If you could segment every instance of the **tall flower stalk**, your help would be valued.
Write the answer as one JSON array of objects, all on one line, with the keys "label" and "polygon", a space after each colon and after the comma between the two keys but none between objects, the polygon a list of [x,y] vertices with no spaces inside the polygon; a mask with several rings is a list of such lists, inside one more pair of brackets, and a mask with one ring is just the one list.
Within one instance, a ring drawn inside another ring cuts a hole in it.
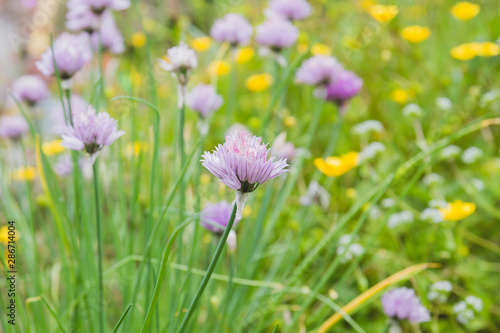
[{"label": "tall flower stalk", "polygon": [[286,172],[287,163],[285,159],[281,159],[275,162],[274,158],[268,158],[269,150],[260,137],[254,136],[247,132],[234,133],[226,137],[226,142],[222,145],[219,144],[212,153],[206,152],[202,155],[202,165],[206,168],[222,182],[235,191],[235,198],[231,215],[208,269],[195,295],[181,324],[179,332],[184,332],[211,277],[233,226],[235,219],[241,220],[243,210],[248,194],[256,190],[258,186]]}]

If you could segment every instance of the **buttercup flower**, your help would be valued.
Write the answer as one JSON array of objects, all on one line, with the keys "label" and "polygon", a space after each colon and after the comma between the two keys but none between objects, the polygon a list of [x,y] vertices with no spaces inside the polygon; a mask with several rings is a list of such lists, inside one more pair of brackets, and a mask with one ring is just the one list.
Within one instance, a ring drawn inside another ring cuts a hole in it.
[{"label": "buttercup flower", "polygon": [[217,20],[212,27],[210,33],[213,39],[220,42],[226,42],[230,43],[234,47],[240,45],[244,45],[248,44],[253,33],[253,28],[242,15],[231,13],[225,16],[221,19]]},{"label": "buttercup flower", "polygon": [[101,27],[97,33],[97,31],[93,33],[91,38],[94,49],[99,50],[99,46],[102,41],[103,50],[108,50],[114,54],[120,54],[124,52],[125,48],[124,39],[121,33],[118,29],[116,25],[115,21],[111,13],[107,12],[102,15],[101,20]]},{"label": "buttercup flower", "polygon": [[299,33],[297,28],[293,24],[288,21],[281,19],[270,19],[256,27],[256,41],[260,44],[268,48],[274,52],[279,52],[283,49],[292,45],[297,41]]},{"label": "buttercup flower", "polygon": [[451,49],[450,53],[453,58],[464,61],[469,60],[477,56],[477,48],[474,44],[470,43],[465,43],[467,44],[462,44]]},{"label": "buttercup flower", "polygon": [[191,49],[182,41],[178,46],[170,48],[167,53],[167,57],[163,59],[159,59],[159,63],[160,67],[168,71],[177,76],[180,84],[184,86],[187,84],[191,71],[197,67],[198,63],[197,57],[195,52]]},{"label": "buttercup flower", "polygon": [[0,117],[0,137],[16,140],[26,133],[29,129],[29,125],[26,120],[22,116],[18,115],[7,115]]},{"label": "buttercup flower", "polygon": [[339,74],[343,69],[342,65],[333,57],[327,56],[313,56],[302,63],[301,67],[297,70],[296,77],[296,82],[316,86],[326,86],[334,82]]},{"label": "buttercup flower", "polygon": [[358,165],[359,161],[359,153],[355,152],[350,152],[339,157],[333,156],[325,159],[319,158],[314,159],[314,165],[324,174],[330,177],[339,176],[344,174]]},{"label": "buttercup flower", "polygon": [[464,1],[458,3],[454,6],[452,7],[451,12],[454,17],[460,20],[469,20],[475,17],[480,11],[480,6],[469,2]]},{"label": "buttercup flower", "polygon": [[221,96],[217,94],[214,87],[210,85],[199,84],[193,88],[187,97],[186,103],[188,107],[195,111],[199,113],[201,117],[205,118],[221,107],[223,100]]},{"label": "buttercup flower", "polygon": [[399,88],[392,91],[390,96],[393,101],[399,104],[405,104],[411,97],[411,96],[410,92],[411,91]]},{"label": "buttercup flower", "polygon": [[251,47],[245,47],[237,50],[235,55],[236,61],[238,64],[242,64],[247,62],[251,60],[253,57],[255,52],[253,48]]},{"label": "buttercup flower", "polygon": [[401,34],[402,37],[411,43],[419,43],[424,41],[428,39],[431,33],[430,29],[428,27],[418,26],[414,25],[416,26],[409,26],[402,29]]},{"label": "buttercup flower", "polygon": [[311,48],[311,54],[315,55],[331,56],[332,52],[332,49],[328,46],[324,44],[318,43],[314,43]]},{"label": "buttercup flower", "polygon": [[254,136],[247,132],[240,132],[226,136],[226,142],[220,146],[220,143],[212,153],[206,152],[202,155],[202,165],[221,181],[229,187],[236,191],[236,200],[238,207],[237,217],[241,219],[241,215],[246,199],[246,194],[253,191],[260,185],[271,179],[275,178],[289,170],[285,170],[288,165],[286,159],[281,159],[277,161],[273,158],[268,158],[269,150],[260,137]]},{"label": "buttercup flower", "polygon": [[266,16],[271,17],[269,18],[277,17],[288,20],[301,20],[306,18],[310,16],[312,11],[311,5],[307,1],[303,0],[271,0],[268,7],[265,12]]},{"label": "buttercup flower", "polygon": [[65,149],[62,145],[61,147],[62,140],[58,139],[54,140],[43,143],[42,148],[43,151],[45,155],[49,156],[58,154],[63,152]]},{"label": "buttercup flower", "polygon": [[500,54],[500,45],[497,44],[492,42],[484,42],[478,44],[476,49],[478,57],[479,56],[485,57],[489,57],[496,56]]},{"label": "buttercup flower", "polygon": [[23,167],[16,170],[12,173],[12,178],[17,181],[32,181],[36,178],[37,172],[36,173],[36,168],[32,167]]},{"label": "buttercup flower", "polygon": [[405,287],[401,287],[392,290],[386,293],[382,296],[381,300],[385,314],[389,317],[400,320],[407,320],[412,323],[418,323],[430,321],[430,316],[429,312],[422,304],[420,300],[416,295],[413,289],[410,289]]},{"label": "buttercup flower", "polygon": [[46,84],[39,76],[35,75],[26,75],[19,78],[15,81],[12,86],[12,91],[14,95],[18,99],[27,103],[33,105],[42,100],[48,97],[50,93],[48,88]]},{"label": "buttercup flower", "polygon": [[456,221],[461,220],[473,214],[476,210],[476,206],[474,203],[464,202],[460,200],[457,200],[452,203],[448,203],[446,207],[440,209],[440,213],[441,212],[444,219],[450,221]]},{"label": "buttercup flower", "polygon": [[205,36],[203,37],[199,37],[192,40],[191,40],[190,44],[189,44],[191,48],[197,52],[205,52],[209,50],[212,44],[212,39],[209,37]]},{"label": "buttercup flower", "polygon": [[211,75],[219,76],[226,75],[230,72],[230,66],[226,61],[222,60],[220,61],[215,61],[211,63],[210,64],[207,71]]},{"label": "buttercup flower", "polygon": [[266,73],[262,73],[264,74],[256,74],[249,77],[246,81],[246,86],[250,91],[255,92],[261,92],[267,90],[273,82],[273,78],[270,74]]},{"label": "buttercup flower", "polygon": [[71,150],[79,151],[83,150],[92,156],[93,161],[97,157],[97,153],[106,146],[110,145],[125,133],[123,130],[118,130],[117,121],[109,116],[109,114],[105,112],[101,112],[97,113],[94,109],[90,108],[87,112],[76,114],[73,119],[73,126],[67,126],[65,133],[62,136],[62,141],[61,145]]},{"label": "buttercup flower", "polygon": [[326,99],[337,104],[343,109],[345,105],[350,99],[358,94],[363,84],[362,80],[352,72],[347,70],[341,70],[337,75],[335,81],[327,86]]},{"label": "buttercup flower", "polygon": [[389,22],[398,14],[399,10],[397,6],[393,5],[385,6],[387,5],[375,4],[377,5],[370,6],[368,10],[370,15],[376,20],[381,23],[387,23]]},{"label": "buttercup flower", "polygon": [[131,43],[134,48],[141,48],[145,46],[147,39],[146,41],[146,36],[141,32],[136,32],[132,35],[131,39]]},{"label": "buttercup flower", "polygon": [[77,72],[82,69],[87,62],[91,60],[92,56],[92,52],[89,43],[89,37],[84,33],[74,35],[67,33],[62,33],[54,42],[54,56],[53,58],[51,46],[42,55],[40,61],[36,62],[37,67],[46,77],[53,76],[55,73],[53,59],[54,58],[62,80],[68,80]]}]

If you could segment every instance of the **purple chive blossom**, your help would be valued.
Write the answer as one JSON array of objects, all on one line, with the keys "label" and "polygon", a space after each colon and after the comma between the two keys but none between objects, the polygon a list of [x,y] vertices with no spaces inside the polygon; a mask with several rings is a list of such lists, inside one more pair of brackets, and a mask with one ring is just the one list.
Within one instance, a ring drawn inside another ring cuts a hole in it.
[{"label": "purple chive blossom", "polygon": [[413,289],[410,289],[405,287],[401,287],[392,290],[384,294],[381,299],[385,314],[389,317],[401,320],[407,319],[410,323],[418,323],[430,321],[430,316],[429,312],[422,304],[420,300],[416,295]]},{"label": "purple chive blossom", "polygon": [[118,29],[115,22],[113,15],[109,12],[105,12],[101,17],[101,28],[93,33],[91,37],[92,45],[95,50],[99,50],[99,46],[101,41],[102,41],[103,50],[107,50],[114,54],[120,54],[124,52],[125,48],[124,39],[121,33]]},{"label": "purple chive blossom", "polygon": [[219,144],[212,153],[206,152],[202,155],[202,165],[206,168],[221,181],[231,188],[235,190],[237,207],[236,218],[241,219],[243,210],[247,197],[248,193],[254,191],[259,185],[288,171],[285,169],[288,165],[285,159],[281,159],[277,161],[273,158],[268,159],[269,150],[260,137],[254,136],[247,132],[239,132],[227,136],[224,144]]},{"label": "purple chive blossom", "polygon": [[256,27],[256,41],[263,46],[264,46],[275,52],[279,52],[283,49],[292,45],[297,41],[299,33],[297,28],[293,24],[288,21],[278,18],[268,20]]},{"label": "purple chive blossom", "polygon": [[195,111],[199,113],[202,118],[206,118],[215,111],[219,109],[223,103],[223,100],[221,96],[217,94],[214,87],[210,85],[199,84],[193,88],[187,97],[186,103],[188,107]]},{"label": "purple chive blossom", "polygon": [[296,82],[316,86],[326,86],[331,83],[333,83],[338,75],[343,69],[342,65],[333,57],[318,55],[313,57],[312,57],[302,63],[301,67],[297,70],[296,77]]},{"label": "purple chive blossom", "polygon": [[54,165],[54,170],[57,175],[61,176],[65,176],[70,174],[73,170],[73,163],[72,159],[70,155],[66,155],[62,157],[61,157],[58,162]]},{"label": "purple chive blossom", "polygon": [[[232,211],[232,205],[225,201],[221,201],[217,203],[207,203],[201,213],[201,223],[204,227],[212,232],[219,234],[222,234],[229,221]],[[236,220],[234,226],[240,221]]]},{"label": "purple chive blossom", "polygon": [[[221,235],[224,231],[230,219],[232,211],[232,205],[225,201],[221,201],[215,204],[207,203],[205,207],[201,213],[201,223],[203,227],[216,234]],[[230,250],[234,251],[236,247],[236,233],[232,229],[228,236],[227,243]],[[240,219],[236,219],[233,225],[233,228],[239,223]]]},{"label": "purple chive blossom", "polygon": [[269,2],[269,6],[266,11],[266,16],[271,17],[277,17],[288,20],[301,20],[306,18],[310,16],[312,11],[311,5],[307,1],[303,0],[272,0]]},{"label": "purple chive blossom", "polygon": [[179,83],[183,86],[187,85],[191,71],[196,68],[198,64],[197,57],[195,51],[191,49],[182,41],[178,46],[173,47],[168,50],[166,59],[158,59],[159,66],[177,76]]},{"label": "purple chive blossom", "polygon": [[30,10],[35,8],[37,4],[38,0],[23,0],[21,1],[24,8]]},{"label": "purple chive blossom", "polygon": [[296,153],[294,145],[290,142],[286,142],[286,134],[287,133],[283,132],[275,138],[271,148],[271,155],[279,159],[284,159],[290,162],[294,158]]},{"label": "purple chive blossom", "polygon": [[26,120],[22,116],[18,115],[6,115],[1,117],[0,118],[0,137],[16,140],[20,138],[23,135],[29,130],[29,126]]},{"label": "purple chive blossom", "polygon": [[130,0],[70,0],[71,6],[73,8],[78,8],[82,10],[89,10],[97,14],[101,14],[107,10],[113,10],[120,11],[129,8],[130,4]]},{"label": "purple chive blossom", "polygon": [[33,105],[42,100],[48,97],[50,93],[48,88],[46,84],[39,76],[35,75],[26,75],[19,78],[13,83],[12,87],[12,91],[14,95],[18,99],[27,103]]},{"label": "purple chive blossom", "polygon": [[[82,69],[87,62],[91,60],[92,56],[92,52],[89,43],[89,37],[84,33],[74,35],[67,33],[62,33],[54,42],[54,57],[59,71],[60,77],[64,80],[68,80],[77,72]],[[36,62],[36,66],[45,76],[49,77],[55,74],[52,51],[50,46],[45,53],[41,57],[40,61]]]},{"label": "purple chive blossom", "polygon": [[254,136],[247,132],[239,132],[226,137],[226,143],[218,145],[212,153],[206,152],[203,154],[202,164],[206,168],[228,186],[233,189],[244,193],[251,192],[257,188],[257,186],[286,172],[287,163],[285,159],[281,159],[277,162],[272,158],[268,159],[269,150],[260,137]]},{"label": "purple chive blossom", "polygon": [[344,70],[339,72],[334,82],[329,84],[327,88],[327,100],[331,101],[343,107],[347,101],[359,93],[363,84],[362,80],[352,72],[347,70]]},{"label": "purple chive blossom", "polygon": [[83,31],[91,33],[99,29],[100,23],[100,19],[99,15],[93,12],[87,7],[83,5],[77,1],[73,1],[69,0],[67,4],[68,10],[66,17],[66,28],[72,31],[79,32]]},{"label": "purple chive blossom", "polygon": [[222,19],[218,19],[214,24],[211,29],[210,34],[214,40],[221,42],[226,42],[230,43],[234,47],[240,45],[244,45],[248,44],[250,40],[253,33],[253,28],[243,16],[233,13],[225,15]]},{"label": "purple chive blossom", "polygon": [[123,130],[118,130],[117,121],[109,116],[109,114],[105,112],[101,112],[97,113],[94,109],[90,108],[87,112],[77,114],[73,116],[73,126],[67,126],[62,138],[63,139],[61,145],[71,150],[79,151],[83,150],[92,156],[93,160],[97,157],[97,153],[106,146],[110,145],[125,133]]}]

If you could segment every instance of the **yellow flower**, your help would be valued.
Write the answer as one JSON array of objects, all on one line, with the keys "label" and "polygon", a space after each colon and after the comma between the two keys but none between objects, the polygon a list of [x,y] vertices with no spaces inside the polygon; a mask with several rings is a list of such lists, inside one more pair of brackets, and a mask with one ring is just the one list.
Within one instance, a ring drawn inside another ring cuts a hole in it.
[{"label": "yellow flower", "polygon": [[209,65],[208,72],[211,76],[212,75],[220,76],[228,74],[230,70],[230,68],[229,64],[225,61],[214,61]]},{"label": "yellow flower", "polygon": [[462,44],[455,47],[451,49],[450,54],[453,58],[464,61],[469,60],[477,56],[477,47],[472,43],[465,43],[467,44]]},{"label": "yellow flower", "polygon": [[261,74],[256,74],[249,77],[246,81],[246,86],[250,91],[255,92],[261,92],[267,90],[271,85],[273,81],[273,77],[269,74],[268,73],[265,73]]},{"label": "yellow flower", "polygon": [[408,90],[404,90],[404,89],[399,88],[392,91],[390,96],[393,101],[399,104],[406,104],[406,102],[411,98],[410,93]]},{"label": "yellow flower", "polygon": [[291,116],[287,116],[284,120],[284,125],[287,127],[292,127],[296,125],[297,121],[297,119],[295,117]]},{"label": "yellow flower", "polygon": [[132,35],[131,43],[132,41],[132,46],[135,48],[142,48],[146,43],[146,36],[141,32],[137,32]]},{"label": "yellow flower", "polygon": [[500,47],[498,44],[491,42],[482,42],[484,43],[479,43],[477,50],[477,54],[480,56],[487,57],[496,56],[500,54]]},{"label": "yellow flower", "polygon": [[358,165],[359,159],[359,153],[355,152],[350,152],[339,157],[335,156],[324,159],[320,158],[316,158],[314,161],[315,166],[324,174],[331,177],[334,176],[339,176],[344,174]]},{"label": "yellow flower", "polygon": [[236,61],[238,64],[242,64],[247,62],[251,60],[253,58],[254,54],[255,53],[253,48],[251,47],[243,47],[245,48],[238,49],[236,52]]},{"label": "yellow flower", "polygon": [[45,155],[49,156],[58,154],[64,151],[66,147],[61,146],[61,144],[62,140],[58,139],[46,142],[42,145],[42,149]]},{"label": "yellow flower", "polygon": [[321,55],[330,56],[332,53],[332,49],[328,46],[324,44],[320,43],[316,43],[312,45],[311,49],[311,53],[314,55]]},{"label": "yellow flower", "polygon": [[431,31],[428,27],[420,26],[414,25],[416,26],[409,26],[404,28],[401,32],[401,36],[405,39],[411,43],[420,43],[428,39],[431,33]]},{"label": "yellow flower", "polygon": [[346,196],[351,199],[354,199],[357,195],[357,191],[353,188],[351,187],[346,190]]},{"label": "yellow flower", "polygon": [[[5,245],[7,245],[9,241],[12,241],[12,239],[8,239],[10,238],[8,237],[13,235],[9,235],[9,230],[7,225],[0,227],[0,243],[2,243]],[[16,230],[12,230],[16,233],[12,236],[14,236],[14,242],[18,241],[19,239],[19,232]]]},{"label": "yellow flower", "polygon": [[243,217],[248,217],[250,216],[252,211],[251,207],[250,207],[247,205],[246,205],[243,210]]},{"label": "yellow flower", "polygon": [[197,52],[205,52],[209,50],[212,44],[212,39],[209,37],[200,37],[192,40],[190,43],[191,48]]},{"label": "yellow flower", "polygon": [[369,11],[371,7],[372,7],[377,4],[376,3],[374,0],[362,0],[359,2],[360,8],[366,11]]},{"label": "yellow flower", "polygon": [[142,85],[143,80],[143,76],[137,71],[138,70],[132,69],[130,73],[130,79],[133,85],[133,86],[137,87]]},{"label": "yellow flower", "polygon": [[25,167],[15,170],[12,174],[12,176],[14,180],[21,181],[31,181],[35,179],[36,177],[36,168],[32,167]]},{"label": "yellow flower", "polygon": [[381,23],[387,23],[389,22],[398,14],[399,10],[397,6],[395,5],[391,5],[387,6],[385,5],[377,4],[370,7],[369,8],[369,14],[376,20]]},{"label": "yellow flower", "polygon": [[469,216],[475,212],[476,205],[473,203],[464,202],[460,200],[457,200],[452,203],[448,203],[448,206],[440,209],[444,219],[450,221],[456,221],[461,220]]},{"label": "yellow flower", "polygon": [[200,183],[203,185],[207,185],[211,183],[212,177],[211,178],[208,174],[204,173],[206,174],[202,174],[200,178]]},{"label": "yellow flower", "polygon": [[136,141],[137,142],[127,144],[126,151],[126,152],[128,156],[133,156],[131,155],[138,156],[142,151],[143,153],[148,151],[149,147],[148,143],[144,142]]},{"label": "yellow flower", "polygon": [[469,20],[475,17],[480,11],[480,7],[479,5],[464,1],[465,2],[460,2],[455,5],[451,10],[452,15],[456,18],[460,20]]},{"label": "yellow flower", "polygon": [[309,45],[309,44],[305,42],[301,42],[297,44],[297,50],[299,53],[303,53],[307,52]]}]

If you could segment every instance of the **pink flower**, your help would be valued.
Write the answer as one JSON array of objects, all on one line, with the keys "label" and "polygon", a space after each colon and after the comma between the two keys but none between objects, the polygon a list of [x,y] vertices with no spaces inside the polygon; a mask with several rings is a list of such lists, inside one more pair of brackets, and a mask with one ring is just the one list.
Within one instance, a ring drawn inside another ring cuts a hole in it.
[{"label": "pink flower", "polygon": [[95,158],[97,153],[106,146],[110,145],[125,133],[123,130],[118,130],[117,121],[109,116],[109,114],[105,112],[96,113],[96,111],[89,107],[89,111],[75,114],[73,121],[73,126],[67,126],[62,138],[63,140],[61,145],[69,149],[79,151],[84,150]]},{"label": "pink flower", "polygon": [[272,158],[268,159],[269,150],[260,137],[254,136],[247,132],[239,132],[226,137],[226,142],[220,146],[220,143],[212,153],[205,152],[202,161],[202,165],[225,184],[234,190],[246,193],[254,191],[258,185],[265,183],[267,180],[275,178],[289,170],[284,169],[288,166],[286,159],[281,159],[277,161]]},{"label": "pink flower", "polygon": [[215,22],[211,29],[210,34],[216,41],[223,42],[228,42],[233,46],[244,45],[248,44],[250,40],[253,33],[253,28],[243,16],[234,13],[230,13]]},{"label": "pink flower", "polygon": [[49,96],[50,92],[46,84],[39,76],[35,75],[26,75],[19,78],[13,83],[12,90],[13,94],[21,101],[23,101],[31,105],[33,105]]}]

